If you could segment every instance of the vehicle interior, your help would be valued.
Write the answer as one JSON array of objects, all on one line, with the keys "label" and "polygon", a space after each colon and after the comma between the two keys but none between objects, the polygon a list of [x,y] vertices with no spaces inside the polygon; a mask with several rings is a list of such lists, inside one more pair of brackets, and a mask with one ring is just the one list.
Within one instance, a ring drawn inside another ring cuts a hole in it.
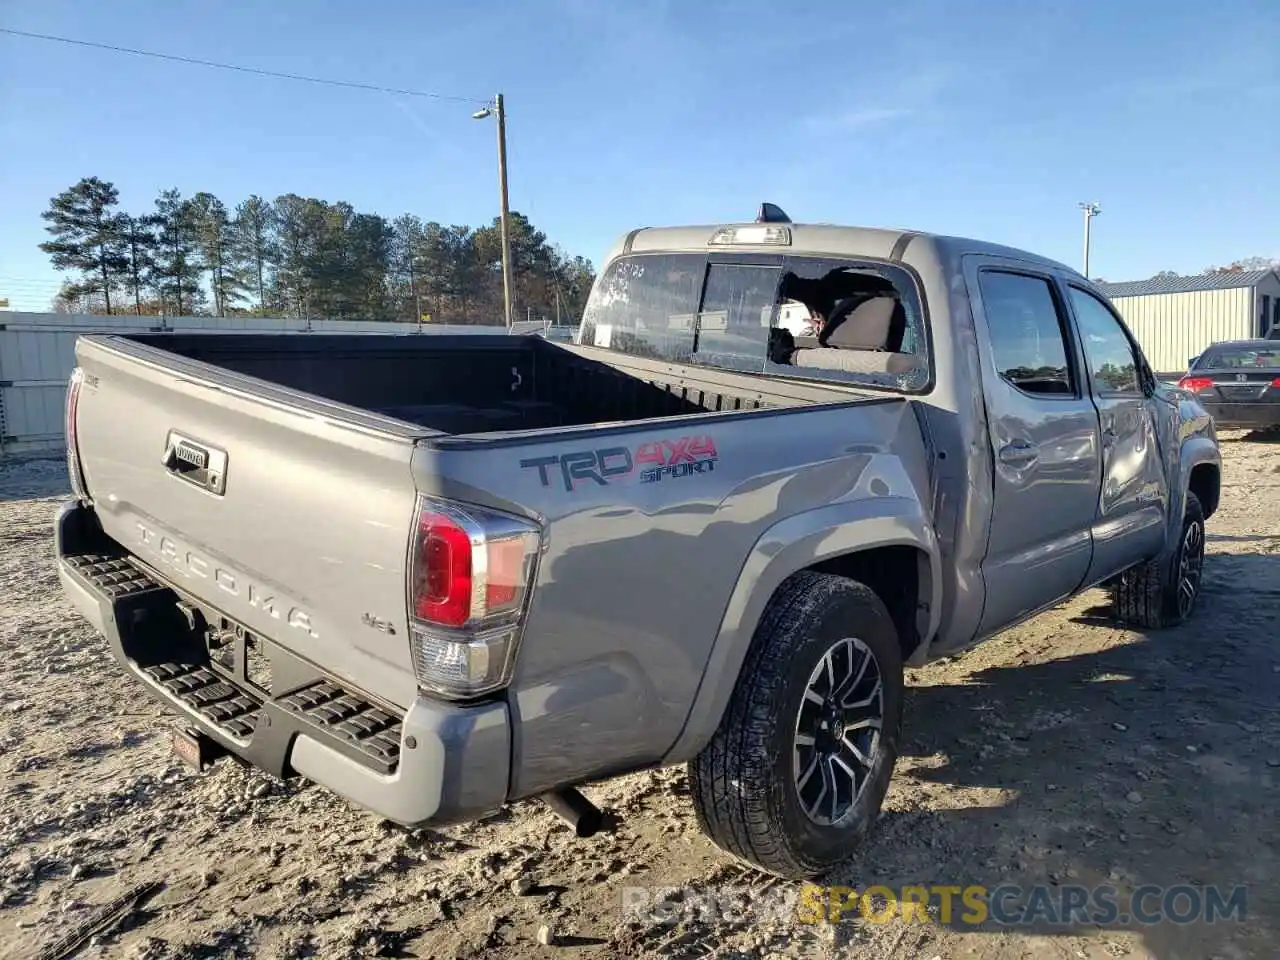
[{"label": "vehicle interior", "polygon": [[789,272],[783,276],[779,294],[781,299],[801,304],[822,319],[817,336],[798,336],[785,326],[774,326],[770,332],[769,357],[772,362],[808,368],[864,373],[906,373],[914,368],[916,359],[907,343],[908,321],[906,309],[895,286],[888,279],[866,272],[839,267],[814,280]]}]

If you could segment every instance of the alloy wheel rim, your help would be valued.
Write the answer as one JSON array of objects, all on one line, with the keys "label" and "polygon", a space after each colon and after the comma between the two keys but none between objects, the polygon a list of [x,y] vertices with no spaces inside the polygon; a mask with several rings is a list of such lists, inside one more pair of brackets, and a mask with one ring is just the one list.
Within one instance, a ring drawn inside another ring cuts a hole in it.
[{"label": "alloy wheel rim", "polygon": [[1186,617],[1194,605],[1199,589],[1203,564],[1204,539],[1203,526],[1197,521],[1193,521],[1186,528],[1181,546],[1178,569],[1178,588],[1177,597],[1179,616]]},{"label": "alloy wheel rim", "polygon": [[878,662],[866,644],[857,638],[844,638],[832,645],[820,659],[808,678],[797,714],[793,743],[793,783],[801,808],[810,821],[822,826],[836,825],[850,815],[870,778],[880,745],[884,705],[883,682]]}]

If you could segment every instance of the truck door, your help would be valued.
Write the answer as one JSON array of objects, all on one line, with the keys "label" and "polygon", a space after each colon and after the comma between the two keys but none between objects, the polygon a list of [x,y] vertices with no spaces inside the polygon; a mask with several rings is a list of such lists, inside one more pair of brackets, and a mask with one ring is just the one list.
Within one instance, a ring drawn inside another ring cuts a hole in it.
[{"label": "truck door", "polygon": [[983,570],[986,597],[978,635],[986,636],[1071,594],[1084,582],[1092,560],[1092,531],[1100,485],[1099,421],[1080,363],[1063,294],[1052,274],[1021,263],[990,258],[968,258],[966,272],[977,332],[993,467],[992,516]]},{"label": "truck door", "polygon": [[1158,442],[1141,352],[1113,310],[1091,292],[1074,284],[1066,285],[1087,369],[1089,389],[1099,414],[1102,464],[1101,490],[1092,532],[1094,551],[1088,580],[1096,582],[1159,553],[1164,544],[1169,491]]}]

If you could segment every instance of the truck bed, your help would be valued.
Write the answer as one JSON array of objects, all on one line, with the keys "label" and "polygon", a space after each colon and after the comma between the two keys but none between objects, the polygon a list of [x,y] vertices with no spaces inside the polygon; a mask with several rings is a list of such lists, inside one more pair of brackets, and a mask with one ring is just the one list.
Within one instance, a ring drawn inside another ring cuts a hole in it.
[{"label": "truck bed", "polygon": [[481,434],[613,423],[718,411],[723,412],[848,399],[847,389],[759,380],[755,377],[624,357],[599,350],[555,343],[531,336],[474,335],[410,336],[141,334],[122,338],[228,371],[445,434]]},{"label": "truck bed", "polygon": [[[401,709],[416,697],[405,600],[409,541],[421,494],[449,498],[555,523],[585,500],[557,492],[581,475],[602,493],[622,496],[586,464],[599,448],[638,464],[640,448],[680,455],[683,469],[693,439],[734,449],[732,470],[722,466],[702,484],[641,482],[642,469],[627,472],[648,527],[692,490],[714,502],[777,460],[805,456],[780,420],[812,403],[809,430],[848,443],[898,430],[903,398],[634,358],[525,336],[182,335],[88,335],[78,339],[73,447],[103,540],[98,552],[135,558],[215,621],[260,637]],[[869,410],[851,433],[845,410],[855,405]],[[712,508],[683,523],[695,527],[719,515]],[[728,524],[739,538],[759,535],[751,525]],[[560,464],[561,450],[576,458],[578,473]]]}]

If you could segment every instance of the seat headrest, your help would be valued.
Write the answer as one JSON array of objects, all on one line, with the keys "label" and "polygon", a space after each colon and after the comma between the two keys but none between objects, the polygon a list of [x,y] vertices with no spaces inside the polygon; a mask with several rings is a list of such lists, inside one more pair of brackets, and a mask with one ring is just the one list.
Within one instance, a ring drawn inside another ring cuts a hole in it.
[{"label": "seat headrest", "polygon": [[846,312],[841,311],[842,305],[838,306],[824,331],[822,338],[824,345],[840,349],[880,350],[888,349],[893,318],[898,305],[896,298],[888,296],[876,296],[865,300]]}]

